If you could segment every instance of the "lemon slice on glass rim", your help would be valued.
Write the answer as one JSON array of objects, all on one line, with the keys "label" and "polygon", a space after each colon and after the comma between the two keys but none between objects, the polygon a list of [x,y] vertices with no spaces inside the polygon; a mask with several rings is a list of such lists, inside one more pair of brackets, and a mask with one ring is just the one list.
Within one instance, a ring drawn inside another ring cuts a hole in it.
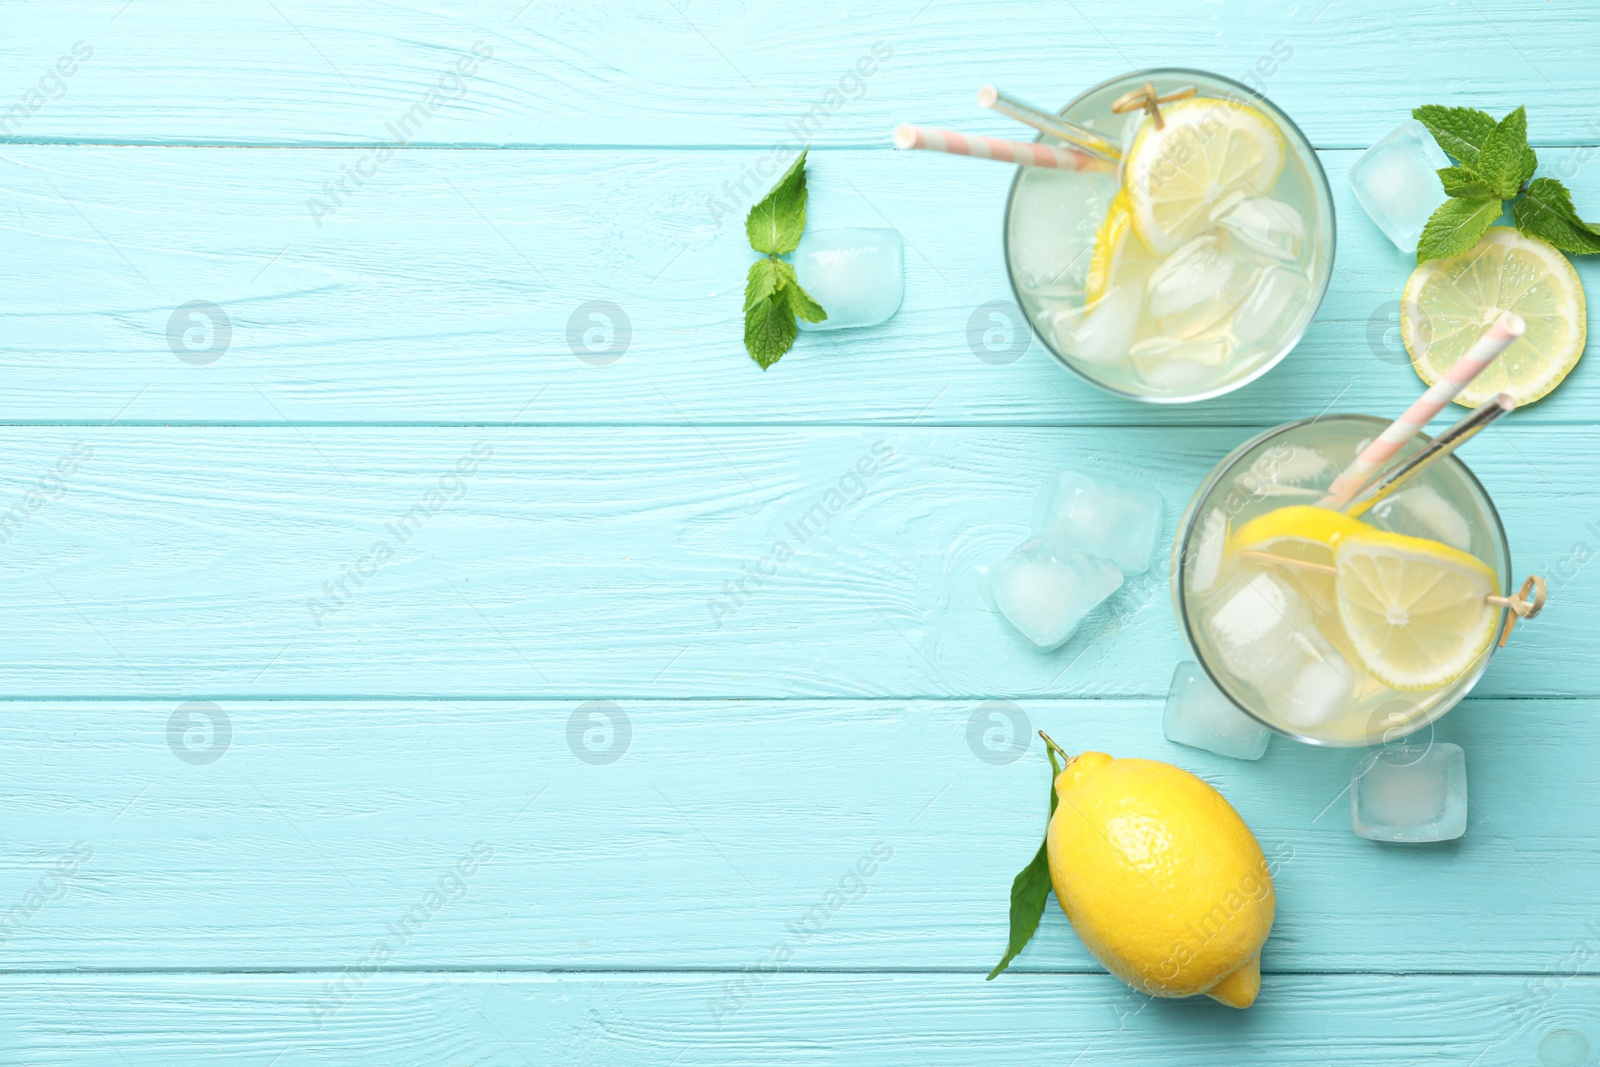
[{"label": "lemon slice on glass rim", "polygon": [[1212,210],[1230,194],[1263,195],[1277,180],[1285,165],[1288,150],[1285,138],[1274,121],[1257,109],[1236,100],[1197,97],[1166,105],[1162,110],[1162,126],[1149,121],[1139,130],[1125,157],[1124,187],[1131,208],[1133,228],[1151,250],[1165,255],[1209,227]]},{"label": "lemon slice on glass rim", "polygon": [[1499,593],[1497,577],[1480,559],[1435,541],[1369,529],[1367,533],[1341,538],[1333,546],[1335,598],[1339,618],[1363,668],[1382,683],[1401,692],[1433,690],[1457,680],[1473,668],[1497,636],[1500,608],[1486,599]]},{"label": "lemon slice on glass rim", "polygon": [[1586,340],[1585,297],[1577,272],[1560,250],[1510,227],[1493,227],[1471,250],[1454,257],[1426,262],[1418,266],[1406,284],[1401,305],[1401,336],[1418,376],[1431,387],[1502,313],[1512,311],[1523,317],[1527,331],[1456,396],[1455,403],[1475,408],[1504,390],[1523,405],[1546,396],[1570,373],[1584,351]]}]

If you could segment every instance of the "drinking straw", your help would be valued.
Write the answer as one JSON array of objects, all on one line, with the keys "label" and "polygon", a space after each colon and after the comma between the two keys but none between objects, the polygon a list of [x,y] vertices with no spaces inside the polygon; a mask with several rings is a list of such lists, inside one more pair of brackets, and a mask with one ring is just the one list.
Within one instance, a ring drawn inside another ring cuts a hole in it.
[{"label": "drinking straw", "polygon": [[1093,131],[1001,93],[992,84],[979,88],[977,96],[980,105],[994,110],[1046,134],[1065,141],[1111,162],[1120,162],[1122,155],[1121,150],[1110,140]]},{"label": "drinking straw", "polygon": [[1451,452],[1491,423],[1516,409],[1516,399],[1509,393],[1502,392],[1457,422],[1393,470],[1370,481],[1350,497],[1339,509],[1350,515],[1360,515],[1381,501],[1401,485],[1443,456]]},{"label": "drinking straw", "polygon": [[1081,150],[1037,143],[1011,141],[902,123],[894,132],[895,147],[903,149],[922,149],[1008,162],[1026,166],[1079,171],[1108,169],[1111,165]]},{"label": "drinking straw", "polygon": [[1369,443],[1331,485],[1328,493],[1320,503],[1326,507],[1335,507],[1349,499],[1377,467],[1388,460],[1450,402],[1512,343],[1525,332],[1525,322],[1513,311],[1502,315],[1406,412]]}]

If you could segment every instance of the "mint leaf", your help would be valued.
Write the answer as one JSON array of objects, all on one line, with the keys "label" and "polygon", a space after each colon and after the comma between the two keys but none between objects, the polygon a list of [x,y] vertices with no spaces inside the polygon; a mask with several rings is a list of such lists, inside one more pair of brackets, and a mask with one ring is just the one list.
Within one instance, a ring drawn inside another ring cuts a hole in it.
[{"label": "mint leaf", "polygon": [[749,355],[765,370],[774,364],[792,347],[797,331],[795,316],[783,294],[774,292],[747,310],[745,316],[744,342]]},{"label": "mint leaf", "polygon": [[1478,160],[1473,168],[1489,187],[1489,195],[1509,200],[1519,193],[1524,182],[1531,178],[1537,165],[1536,155],[1527,142],[1525,108],[1519,107],[1499,122],[1483,140]]},{"label": "mint leaf", "polygon": [[1413,117],[1426,126],[1444,151],[1464,164],[1475,167],[1478,163],[1480,147],[1497,124],[1491,115],[1476,109],[1435,105],[1424,105],[1413,110]]},{"label": "mint leaf", "polygon": [[778,262],[769,256],[759,259],[752,264],[748,273],[745,294],[744,309],[747,313],[757,304],[769,298],[778,288],[781,283],[779,269],[774,265]]},{"label": "mint leaf", "polygon": [[[1014,878],[1011,891],[1009,919],[1010,929],[1005,955],[985,979],[992,980],[1005,970],[1023,949],[1036,931],[1052,889],[1046,840],[1039,847],[1033,858]],[[1058,806],[1058,797],[1055,790],[1055,780],[1061,769],[1057,762],[1053,742],[1047,742],[1047,751],[1052,769],[1048,810],[1049,816],[1053,816]]]},{"label": "mint leaf", "polygon": [[800,155],[764,198],[750,209],[746,224],[748,240],[756,251],[772,254],[789,253],[797,247],[805,224],[806,190],[805,163],[807,152],[803,150]]},{"label": "mint leaf", "polygon": [[1416,255],[1418,263],[1457,255],[1473,247],[1501,215],[1503,208],[1501,200],[1493,197],[1453,197],[1440,206],[1429,219],[1421,235]]},{"label": "mint leaf", "polygon": [[1458,197],[1478,197],[1494,195],[1489,186],[1473,169],[1462,166],[1456,166],[1442,169],[1437,171],[1447,195]]},{"label": "mint leaf", "polygon": [[1512,206],[1513,219],[1521,232],[1543,240],[1565,252],[1580,254],[1600,254],[1600,229],[1584,222],[1577,214],[1568,191],[1561,182],[1554,178],[1542,177],[1531,182],[1526,195],[1518,199]]},{"label": "mint leaf", "polygon": [[801,319],[814,323],[826,320],[827,315],[823,308],[801,287],[794,267],[786,261],[774,260],[780,280],[779,286],[793,313]]}]

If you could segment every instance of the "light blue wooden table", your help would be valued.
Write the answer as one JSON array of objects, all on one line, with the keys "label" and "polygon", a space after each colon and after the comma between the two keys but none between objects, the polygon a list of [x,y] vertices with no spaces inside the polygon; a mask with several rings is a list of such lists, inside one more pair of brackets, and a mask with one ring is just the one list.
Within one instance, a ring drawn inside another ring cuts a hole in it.
[{"label": "light blue wooden table", "polygon": [[[1600,214],[1600,16],[1576,4],[1521,0],[1050,4],[708,2],[33,0],[0,12],[0,508],[6,511],[0,684],[0,1064],[312,1065],[1183,1064],[1540,1064],[1559,1064],[1567,1030],[1600,1050],[1600,564],[1600,372],[1591,367],[1466,450],[1505,515],[1518,572],[1548,575],[1554,598],[1436,733],[1467,748],[1473,809],[1465,838],[1438,848],[1385,848],[1351,836],[1343,788],[1358,754],[1275,742],[1260,764],[1236,763],[1164,741],[1159,708],[1180,647],[1160,569],[1126,589],[1058,653],[1031,652],[982,604],[974,574],[1023,538],[1036,486],[1067,465],[1149,478],[1175,516],[1208,467],[1257,428],[1327,409],[1395,413],[1419,388],[1388,327],[1409,265],[1355,206],[1344,174],[1355,155],[1424,101],[1527,110],[1543,166]],[[1332,179],[1340,222],[1336,275],[1311,333],[1280,369],[1229,399],[1162,411],[1109,398],[1061,371],[1036,342],[1010,362],[968,344],[973,311],[1008,296],[999,242],[1006,167],[888,149],[898,121],[1013,135],[972,99],[983,82],[1053,105],[1106,76],[1163,63],[1252,78],[1307,131]],[[1254,1008],[1145,1000],[1102,973],[1052,905],[1036,940],[1001,981],[982,981],[1004,944],[1008,881],[1039,840],[1046,771],[1037,741],[1015,760],[982,740],[991,722],[1026,744],[1040,726],[1072,748],[1167,759],[1219,785],[1276,861],[1279,910]],[[742,216],[796,123],[809,127],[812,227],[895,226],[908,244],[905,306],[882,328],[808,337],[765,375],[741,351]],[[839,487],[847,500],[777,573],[728,597],[785,527]],[[859,487],[846,475],[871,454],[882,460]]]}]

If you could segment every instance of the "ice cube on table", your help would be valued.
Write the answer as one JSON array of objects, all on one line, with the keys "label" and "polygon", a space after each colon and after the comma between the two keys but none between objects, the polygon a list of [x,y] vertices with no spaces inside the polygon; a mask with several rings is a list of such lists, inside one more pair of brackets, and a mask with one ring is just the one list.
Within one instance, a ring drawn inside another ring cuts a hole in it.
[{"label": "ice cube on table", "polygon": [[1235,705],[1193,661],[1185,661],[1177,664],[1163,714],[1163,732],[1173,742],[1237,759],[1258,760],[1264,755],[1270,736],[1270,730],[1254,720]]},{"label": "ice cube on table", "polygon": [[1403,252],[1415,253],[1422,230],[1429,217],[1447,198],[1436,170],[1451,166],[1449,159],[1422,123],[1413,119],[1405,121],[1357,158],[1349,168],[1349,180],[1362,207],[1391,241]]},{"label": "ice cube on table", "polygon": [[1275,335],[1283,339],[1284,328],[1301,312],[1309,285],[1305,275],[1298,271],[1279,267],[1270,267],[1257,272],[1250,289],[1233,314],[1231,331],[1236,347],[1240,349],[1250,348]]},{"label": "ice cube on table", "polygon": [[1206,636],[1226,668],[1256,691],[1266,707],[1292,726],[1309,730],[1335,719],[1349,703],[1357,673],[1316,629],[1309,604],[1287,582],[1267,570],[1242,570],[1217,592],[1199,621]]},{"label": "ice cube on table", "polygon": [[1146,571],[1161,531],[1164,502],[1159,492],[1145,485],[1068,470],[1060,473],[1049,487],[1049,501],[1040,538],[1050,550],[1063,553],[1082,552],[1110,559],[1125,576]]},{"label": "ice cube on table", "polygon": [[1227,338],[1217,337],[1195,340],[1186,340],[1157,335],[1138,342],[1130,349],[1129,354],[1140,377],[1149,386],[1167,394],[1200,388],[1216,381],[1232,355],[1233,347]]},{"label": "ice cube on table", "polygon": [[1471,552],[1471,529],[1465,517],[1432,486],[1414,483],[1393,493],[1371,509],[1368,518],[1376,525],[1389,531],[1436,540],[1464,552]]},{"label": "ice cube on table", "polygon": [[892,317],[903,299],[903,241],[896,230],[885,228],[862,228],[806,231],[792,258],[801,287],[827,312],[826,320],[816,323],[799,320],[801,330],[827,330],[876,325]]},{"label": "ice cube on table", "polygon": [[1253,268],[1226,240],[1213,232],[1196,238],[1181,246],[1155,266],[1147,282],[1148,308],[1160,332],[1170,337],[1184,339],[1193,337],[1219,324],[1235,310],[1250,290]]},{"label": "ice cube on table", "polygon": [[1122,574],[1108,559],[1079,552],[1051,552],[1037,539],[1024,544],[1003,559],[990,574],[990,594],[995,605],[1020,633],[1041,649],[1053,649],[1066,641],[1085,617],[1122,584]]},{"label": "ice cube on table", "polygon": [[1061,309],[1052,313],[1052,328],[1058,344],[1064,352],[1085,362],[1100,365],[1110,365],[1126,360],[1137,328],[1144,297],[1142,284],[1116,285],[1090,307]]},{"label": "ice cube on table", "polygon": [[1226,230],[1237,246],[1273,261],[1292,262],[1299,260],[1308,238],[1303,215],[1292,206],[1280,200],[1262,196],[1244,196],[1236,194],[1219,203],[1210,216],[1214,223]]},{"label": "ice cube on table", "polygon": [[1184,562],[1184,572],[1187,588],[1190,593],[1204,593],[1214,586],[1220,574],[1229,530],[1228,517],[1221,507],[1216,507],[1211,510],[1192,535],[1186,548],[1187,558]]},{"label": "ice cube on table", "polygon": [[1429,745],[1383,747],[1368,754],[1357,765],[1351,783],[1352,828],[1357,835],[1374,841],[1412,843],[1445,841],[1460,837],[1465,832],[1468,806],[1464,750],[1454,744],[1437,742]]}]

